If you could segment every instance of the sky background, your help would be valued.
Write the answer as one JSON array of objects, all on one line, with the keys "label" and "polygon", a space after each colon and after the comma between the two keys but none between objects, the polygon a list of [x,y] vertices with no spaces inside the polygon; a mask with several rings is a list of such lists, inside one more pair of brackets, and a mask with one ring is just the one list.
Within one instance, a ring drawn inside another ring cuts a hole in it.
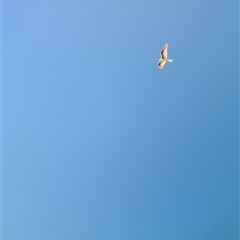
[{"label": "sky background", "polygon": [[[21,0],[3,0],[2,33],[2,95],[3,203],[3,240],[51,240],[55,239],[110,240],[237,240],[239,224],[238,198],[239,180],[238,148],[239,68],[239,1],[220,0],[183,0],[134,0],[128,1],[98,0]],[[163,71],[156,68],[160,50],[165,43],[169,43],[168,56],[175,60],[165,65]]]}]

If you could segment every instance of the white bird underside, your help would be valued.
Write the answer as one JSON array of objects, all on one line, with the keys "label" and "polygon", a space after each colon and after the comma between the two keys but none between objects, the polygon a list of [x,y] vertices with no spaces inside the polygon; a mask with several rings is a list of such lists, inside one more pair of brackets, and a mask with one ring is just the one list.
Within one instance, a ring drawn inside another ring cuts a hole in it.
[{"label": "white bird underside", "polygon": [[163,69],[163,65],[164,66],[166,62],[171,62],[174,60],[170,59],[167,58],[168,44],[165,44],[162,49],[160,55],[161,57],[158,61],[158,67],[159,69]]}]

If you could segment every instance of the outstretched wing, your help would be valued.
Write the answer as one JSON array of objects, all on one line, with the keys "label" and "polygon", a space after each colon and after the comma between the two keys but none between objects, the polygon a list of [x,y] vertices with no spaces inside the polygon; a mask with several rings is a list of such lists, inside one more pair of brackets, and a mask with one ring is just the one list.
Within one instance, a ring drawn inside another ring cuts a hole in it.
[{"label": "outstretched wing", "polygon": [[166,59],[167,58],[167,54],[168,44],[167,45],[166,43],[162,49],[161,54],[162,58]]},{"label": "outstretched wing", "polygon": [[159,69],[163,69],[164,64],[165,66],[166,61],[159,61],[158,63],[158,67]]}]

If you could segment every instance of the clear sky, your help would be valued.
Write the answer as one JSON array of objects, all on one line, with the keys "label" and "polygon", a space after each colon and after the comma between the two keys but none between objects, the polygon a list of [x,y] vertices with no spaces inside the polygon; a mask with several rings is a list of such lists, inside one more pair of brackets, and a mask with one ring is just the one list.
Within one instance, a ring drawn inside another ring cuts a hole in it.
[{"label": "clear sky", "polygon": [[[239,179],[238,147],[239,68],[239,16],[239,0],[219,0],[137,0],[57,0],[3,0],[2,78],[3,106],[2,128],[3,132],[3,240],[10,240],[80,240],[238,240],[238,197]],[[174,61],[165,65],[163,71],[156,68],[160,50],[165,43],[169,43],[168,54]]]}]

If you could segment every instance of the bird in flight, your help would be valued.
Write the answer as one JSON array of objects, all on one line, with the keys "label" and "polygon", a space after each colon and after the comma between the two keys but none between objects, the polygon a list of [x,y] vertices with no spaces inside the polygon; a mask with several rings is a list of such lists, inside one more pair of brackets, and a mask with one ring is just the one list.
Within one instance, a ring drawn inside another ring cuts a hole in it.
[{"label": "bird in flight", "polygon": [[164,66],[166,62],[170,62],[174,61],[172,59],[168,59],[167,56],[168,44],[165,44],[162,49],[160,55],[161,57],[158,61],[158,67],[159,69],[163,69],[163,65]]}]

